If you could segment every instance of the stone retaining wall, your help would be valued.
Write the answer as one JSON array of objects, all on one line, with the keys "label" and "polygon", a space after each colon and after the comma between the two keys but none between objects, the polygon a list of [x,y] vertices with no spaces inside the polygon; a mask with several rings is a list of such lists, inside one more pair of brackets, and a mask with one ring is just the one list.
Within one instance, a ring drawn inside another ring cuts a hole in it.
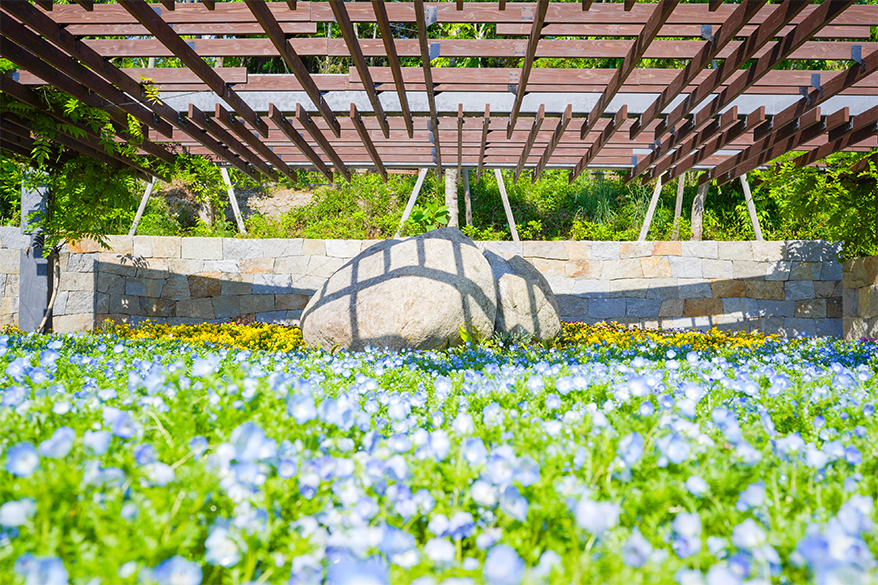
[{"label": "stone retaining wall", "polygon": [[844,312],[843,325],[845,339],[878,338],[878,256],[852,259],[844,262],[843,295]]},{"label": "stone retaining wall", "polygon": [[[717,327],[773,333],[840,336],[842,332],[842,265],[835,260],[840,247],[818,241],[748,242],[549,242],[478,242],[479,246],[504,255],[521,254],[546,276],[556,294],[564,320],[594,322],[609,320],[650,327]],[[129,324],[148,319],[172,323],[224,321],[245,315],[256,320],[296,323],[310,295],[338,268],[374,241],[276,239],[191,238],[137,236],[112,236],[112,252],[87,241],[62,253],[61,287],[54,318],[56,331],[83,330],[97,325],[108,318]],[[0,228],[0,324],[16,321],[19,231],[14,228]]]}]

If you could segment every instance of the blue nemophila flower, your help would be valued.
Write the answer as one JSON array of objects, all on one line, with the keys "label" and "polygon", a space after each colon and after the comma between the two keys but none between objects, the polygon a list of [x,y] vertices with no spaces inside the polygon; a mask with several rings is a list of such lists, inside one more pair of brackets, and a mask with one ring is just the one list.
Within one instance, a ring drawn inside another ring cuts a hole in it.
[{"label": "blue nemophila flower", "polygon": [[616,450],[618,455],[627,467],[632,467],[639,461],[643,454],[644,439],[640,433],[634,432],[621,439]]},{"label": "blue nemophila flower", "polygon": [[6,471],[18,477],[28,477],[38,469],[40,464],[40,458],[37,450],[31,442],[22,442],[15,445],[8,450],[6,454]]},{"label": "blue nemophila flower", "polygon": [[152,444],[147,443],[134,446],[133,450],[133,454],[135,461],[138,465],[144,465],[155,462],[157,459],[156,451]]},{"label": "blue nemophila flower", "polygon": [[521,522],[526,522],[529,506],[528,500],[521,494],[517,487],[513,486],[508,486],[502,493],[500,497],[500,508],[503,512]]},{"label": "blue nemophila flower", "polygon": [[428,540],[424,547],[424,553],[433,563],[440,564],[449,564],[454,561],[456,554],[456,550],[454,544],[446,538],[435,537]]},{"label": "blue nemophila flower", "polygon": [[743,512],[749,509],[762,506],[765,500],[766,492],[764,481],[760,481],[751,484],[746,488],[741,493],[735,507],[739,511]]},{"label": "blue nemophila flower", "polygon": [[653,547],[640,532],[636,526],[632,531],[632,533],[623,546],[622,551],[622,558],[624,563],[631,567],[638,568],[643,566],[648,560],[653,551]]},{"label": "blue nemophila flower", "polygon": [[701,548],[701,534],[702,528],[700,515],[697,513],[681,512],[676,517],[672,526],[676,536],[672,544],[673,551],[681,558],[687,558],[699,552]]},{"label": "blue nemophila flower", "polygon": [[202,436],[198,436],[191,438],[188,444],[190,450],[193,454],[195,461],[199,460],[208,447],[208,442],[206,438]]},{"label": "blue nemophila flower", "polygon": [[110,443],[112,439],[112,434],[107,431],[99,430],[101,431],[85,431],[83,438],[83,446],[94,455],[99,457],[106,453],[109,448]]},{"label": "blue nemophila flower", "polygon": [[688,491],[692,494],[699,497],[706,492],[709,488],[708,484],[701,478],[693,475],[688,478],[685,484]]},{"label": "blue nemophila flower", "polygon": [[60,558],[56,557],[36,557],[30,553],[26,553],[18,557],[14,565],[14,571],[19,575],[24,577],[24,585],[68,585],[69,581],[68,572]]},{"label": "blue nemophila flower", "polygon": [[419,562],[419,554],[415,537],[407,532],[391,526],[385,526],[383,538],[378,548],[387,558],[393,564],[405,568],[409,568],[415,565]]},{"label": "blue nemophila flower", "polygon": [[504,544],[494,546],[488,553],[483,568],[483,577],[487,585],[519,585],[522,581],[525,569],[525,562],[512,547]]},{"label": "blue nemophila flower", "polygon": [[141,471],[144,475],[140,482],[144,486],[164,487],[175,480],[175,473],[172,467],[162,462],[155,461],[142,466]]},{"label": "blue nemophila flower", "polygon": [[5,528],[18,527],[23,525],[30,521],[36,512],[36,501],[30,498],[13,501],[9,501],[0,506],[0,525]]},{"label": "blue nemophila flower", "polygon": [[72,428],[64,426],[56,429],[51,437],[39,445],[39,454],[44,457],[58,459],[66,457],[72,449],[76,433]]},{"label": "blue nemophila flower", "polygon": [[326,585],[390,585],[390,569],[385,559],[378,554],[364,559],[358,558],[345,551],[330,551],[328,555],[328,565],[326,575]]},{"label": "blue nemophila flower", "polygon": [[242,559],[242,551],[247,552],[247,544],[242,539],[233,537],[227,528],[222,526],[214,526],[204,544],[205,548],[205,561],[209,564],[224,567],[233,567]]},{"label": "blue nemophila flower", "polygon": [[592,534],[599,535],[617,525],[621,509],[618,503],[606,502],[597,502],[587,498],[583,498],[576,504],[575,511],[575,515],[578,526],[583,529]]},{"label": "blue nemophila flower", "polygon": [[499,489],[492,483],[479,479],[474,482],[470,489],[470,496],[477,505],[492,509],[497,503],[499,498]]},{"label": "blue nemophila flower", "polygon": [[220,355],[209,354],[202,358],[194,359],[191,372],[193,376],[200,377],[215,373],[221,360]]},{"label": "blue nemophila flower", "polygon": [[179,555],[176,555],[162,562],[153,569],[152,575],[159,585],[200,585],[202,581],[202,569],[197,563],[190,561]]}]

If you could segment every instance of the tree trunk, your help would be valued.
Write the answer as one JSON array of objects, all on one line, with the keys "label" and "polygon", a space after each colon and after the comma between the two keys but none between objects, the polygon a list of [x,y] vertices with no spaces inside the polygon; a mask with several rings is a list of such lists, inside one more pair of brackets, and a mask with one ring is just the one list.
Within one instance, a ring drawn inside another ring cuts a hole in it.
[{"label": "tree trunk", "polygon": [[679,176],[676,195],[673,235],[671,239],[675,241],[679,240],[680,222],[681,216],[685,182],[685,173]]},{"label": "tree trunk", "polygon": [[691,240],[698,241],[702,241],[702,224],[704,205],[709,188],[710,182],[698,186],[697,194],[693,202],[691,218],[691,227],[692,231]]},{"label": "tree trunk", "polygon": [[459,178],[457,167],[447,167],[445,170],[445,204],[449,210],[449,219],[448,226],[459,226],[458,182]]},{"label": "tree trunk", "polygon": [[53,310],[54,306],[60,286],[60,275],[61,273],[60,266],[59,247],[53,248],[49,256],[49,261],[52,266],[53,279],[50,285],[52,289],[52,293],[46,310],[42,320],[37,329],[38,332],[43,334],[48,333],[47,328],[48,322]]}]

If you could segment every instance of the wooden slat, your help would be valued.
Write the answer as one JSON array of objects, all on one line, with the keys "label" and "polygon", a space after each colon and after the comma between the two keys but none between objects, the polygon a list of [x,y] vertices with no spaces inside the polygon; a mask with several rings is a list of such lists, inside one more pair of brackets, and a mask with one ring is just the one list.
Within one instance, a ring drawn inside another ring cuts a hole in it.
[{"label": "wooden slat", "polygon": [[189,120],[204,131],[211,134],[224,144],[244,160],[257,169],[270,180],[276,180],[276,176],[272,169],[253,152],[214,121],[209,118],[206,114],[192,104],[190,104],[188,114]]},{"label": "wooden slat", "polygon": [[[181,35],[221,35],[244,36],[266,34],[257,21],[247,23],[194,23],[174,24],[174,30]],[[71,34],[78,36],[100,37],[113,36],[146,36],[150,34],[144,26],[137,24],[83,24],[66,26],[65,30]],[[285,22],[279,24],[284,34],[312,35],[317,33],[317,23],[305,22]]]},{"label": "wooden slat", "polygon": [[[636,37],[642,31],[642,25],[632,24],[547,24],[542,31],[542,37]],[[871,38],[870,26],[832,25],[816,33],[812,38],[833,40],[842,39],[852,39],[867,40]],[[700,38],[702,34],[701,24],[667,24],[659,30],[657,37],[692,38]],[[502,24],[496,24],[496,35],[501,36],[521,36],[529,34],[530,28],[527,24]],[[749,37],[758,29],[755,24],[745,24],[736,36]],[[781,30],[785,34],[794,25],[789,25]],[[726,25],[730,20],[726,20],[719,25]]]},{"label": "wooden slat", "polygon": [[[623,105],[609,122],[607,126],[600,134],[598,138],[586,152],[581,159],[576,165],[570,175],[569,180],[571,184],[587,167],[596,157],[600,150],[605,146],[615,133],[619,131],[623,123],[627,117],[627,103]],[[587,119],[583,127],[588,123]]]},{"label": "wooden slat", "polygon": [[521,71],[518,77],[515,98],[509,118],[509,124],[507,130],[507,138],[511,137],[526,91],[528,81],[535,57],[539,40],[540,42],[541,31],[549,5],[548,0],[539,0],[535,10],[530,34],[525,52],[525,56]]},{"label": "wooden slat", "polygon": [[384,0],[372,0],[378,26],[380,30],[386,54],[396,88],[399,99],[401,110],[406,123],[406,129],[410,138],[413,136],[413,124],[411,118],[411,112],[409,108],[408,99],[402,72],[393,36],[387,15]]},{"label": "wooden slat", "polygon": [[441,176],[442,170],[442,163],[438,129],[439,125],[435,101],[434,88],[430,55],[426,30],[426,18],[423,0],[414,0],[414,8],[416,17],[418,34],[418,41],[427,94],[431,117],[431,120],[434,131],[434,143],[437,171]]},{"label": "wooden slat", "polygon": [[525,166],[528,157],[533,147],[538,133],[545,117],[545,106],[541,104],[522,150],[520,158],[515,170],[514,177],[514,181],[517,182]]},{"label": "wooden slat", "polygon": [[299,122],[312,138],[320,147],[328,158],[332,161],[336,171],[340,174],[349,182],[351,181],[351,176],[346,166],[338,154],[329,141],[311,119],[309,114],[305,111],[301,104],[297,104],[296,113],[296,117]]},{"label": "wooden slat", "polygon": [[318,155],[292,125],[275,105],[272,102],[269,106],[269,118],[273,121],[276,126],[297,148],[309,161],[312,165],[328,179],[332,182],[333,178],[332,173]]},{"label": "wooden slat", "polygon": [[561,119],[554,132],[550,141],[534,170],[531,181],[535,182],[541,175],[553,153],[560,143],[565,132],[572,118],[572,106],[568,105],[563,114]]},{"label": "wooden slat", "polygon": [[368,131],[363,122],[359,112],[354,103],[351,103],[350,117],[359,135],[364,147],[368,152],[376,168],[386,182],[388,178],[387,172],[384,166],[380,156],[374,144],[371,139]]},{"label": "wooden slat", "polygon": [[258,153],[268,162],[273,165],[276,171],[279,172],[291,180],[295,181],[297,177],[296,173],[288,168],[284,163],[270,148],[266,143],[255,136],[250,129],[246,128],[244,124],[239,121],[234,119],[229,111],[219,104],[215,104],[214,117],[221,122],[224,126],[235,134],[243,141],[254,151]]},{"label": "wooden slat", "polygon": [[488,132],[490,123],[490,106],[486,105],[482,128],[478,161],[475,179],[477,181],[479,180],[482,170],[484,162],[487,143]]}]

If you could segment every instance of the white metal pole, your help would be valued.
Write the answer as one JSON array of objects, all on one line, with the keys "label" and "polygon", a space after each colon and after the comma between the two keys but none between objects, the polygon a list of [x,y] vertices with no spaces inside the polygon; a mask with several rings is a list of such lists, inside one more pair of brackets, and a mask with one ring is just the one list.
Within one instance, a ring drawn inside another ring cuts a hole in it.
[{"label": "white metal pole", "polygon": [[413,209],[415,202],[424,182],[429,168],[422,168],[419,172],[418,178],[402,215],[399,226],[393,238],[398,238],[406,221],[409,217]]},{"label": "white metal pole", "polygon": [[763,239],[763,235],[753,200],[749,184],[745,173],[740,178],[748,211],[750,217],[756,240],[761,242]]},{"label": "white metal pole", "polygon": [[662,182],[663,174],[657,178],[655,187],[642,227],[637,241],[645,241],[654,213],[662,188]]},{"label": "white metal pole", "polygon": [[472,225],[472,212],[471,195],[469,177],[470,172],[469,169],[464,169],[463,172],[464,196],[465,202],[465,221],[466,225]]},{"label": "white metal pole", "polygon": [[229,198],[234,216],[240,233],[245,234],[247,233],[232,184],[226,167],[220,167],[221,174],[226,185]]},{"label": "white metal pole", "polygon": [[675,204],[674,227],[671,240],[679,240],[680,223],[682,212],[682,207],[685,182],[685,173],[679,176]]},{"label": "white metal pole", "polygon": [[147,205],[150,196],[156,184],[157,180],[156,176],[152,176],[150,181],[147,186],[128,234],[130,236],[134,235]]},{"label": "white metal pole", "polygon": [[516,228],[515,222],[510,205],[501,171],[495,168],[494,170],[496,179],[500,192],[505,212],[512,236],[513,241],[518,242],[520,241],[519,235]]}]

